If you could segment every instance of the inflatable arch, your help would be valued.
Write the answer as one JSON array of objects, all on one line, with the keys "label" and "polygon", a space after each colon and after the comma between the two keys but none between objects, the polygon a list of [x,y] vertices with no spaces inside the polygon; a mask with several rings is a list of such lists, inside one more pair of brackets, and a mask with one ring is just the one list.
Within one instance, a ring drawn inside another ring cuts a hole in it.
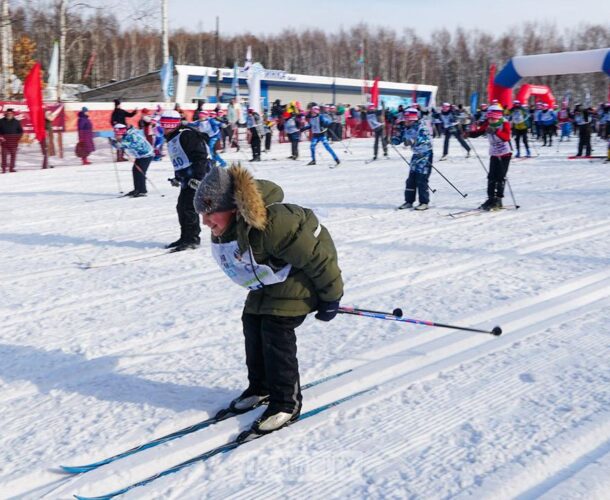
[{"label": "inflatable arch", "polygon": [[523,104],[526,104],[531,96],[535,96],[537,102],[540,101],[549,105],[551,108],[555,106],[556,100],[549,87],[547,86],[541,85],[523,84],[516,95],[515,98]]},{"label": "inflatable arch", "polygon": [[506,106],[510,106],[512,99],[512,88],[522,77],[588,73],[604,71],[610,77],[610,48],[603,48],[593,50],[519,56],[512,58],[496,76],[493,83],[493,91],[490,100],[496,99]]}]

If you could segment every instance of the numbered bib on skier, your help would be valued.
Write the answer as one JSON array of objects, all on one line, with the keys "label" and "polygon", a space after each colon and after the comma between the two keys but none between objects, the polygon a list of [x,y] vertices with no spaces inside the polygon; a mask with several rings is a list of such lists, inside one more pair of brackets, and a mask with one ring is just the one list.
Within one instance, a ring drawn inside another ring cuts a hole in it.
[{"label": "numbered bib on skier", "polygon": [[275,272],[270,266],[258,264],[254,259],[251,252],[245,252],[245,254],[241,254],[237,241],[226,243],[212,243],[212,254],[217,263],[223,271],[232,281],[241,286],[250,290],[256,290],[261,288],[266,285],[271,285],[285,281],[289,274],[292,266],[288,264]]},{"label": "numbered bib on skier", "polygon": [[167,143],[168,148],[168,152],[173,166],[175,171],[178,171],[189,167],[192,163],[189,159],[180,142],[181,132]]}]

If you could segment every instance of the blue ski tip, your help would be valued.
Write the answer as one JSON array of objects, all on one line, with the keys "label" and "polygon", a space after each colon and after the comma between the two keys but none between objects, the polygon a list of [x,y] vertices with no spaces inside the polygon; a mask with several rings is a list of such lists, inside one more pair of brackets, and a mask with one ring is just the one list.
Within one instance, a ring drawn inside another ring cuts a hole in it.
[{"label": "blue ski tip", "polygon": [[90,465],[74,466],[68,466],[60,465],[60,468],[64,471],[71,474],[79,474],[83,473],[88,472],[104,464],[88,464]]}]

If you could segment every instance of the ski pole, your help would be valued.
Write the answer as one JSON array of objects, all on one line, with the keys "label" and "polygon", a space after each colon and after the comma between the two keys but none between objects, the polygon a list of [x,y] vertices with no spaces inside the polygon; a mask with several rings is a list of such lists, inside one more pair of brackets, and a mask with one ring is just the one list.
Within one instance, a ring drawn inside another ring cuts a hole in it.
[{"label": "ski pole", "polygon": [[352,154],[352,152],[353,151],[349,150],[349,147],[345,145],[344,141],[337,136],[331,128],[327,129],[336,140],[340,142],[343,148],[345,153]]},{"label": "ski pole", "polygon": [[422,325],[436,327],[453,329],[457,330],[488,334],[496,336],[500,336],[502,333],[500,326],[495,326],[491,331],[485,330],[458,326],[439,323],[425,320],[421,320],[410,318],[401,317],[391,314],[379,312],[368,312],[365,310],[357,310],[350,308],[340,307],[338,312],[342,314],[348,314],[374,318],[384,320],[402,322]]},{"label": "ski pole", "polygon": [[109,144],[111,148],[111,155],[113,160],[114,170],[118,188],[119,190],[119,194],[123,194],[123,191],[120,182],[116,160],[114,153],[114,149],[112,145],[112,140],[113,139],[109,138]]},{"label": "ski pole", "polygon": [[[468,138],[466,138],[467,143],[469,144],[487,175],[489,175],[489,171],[488,171],[478,153],[474,147],[474,146]],[[515,209],[519,209],[521,207],[516,202],[512,188],[512,187],[508,178],[506,175],[505,179],[510,192],[513,203],[515,207]]]},{"label": "ski pole", "polygon": [[[395,151],[401,158],[409,167],[411,166],[410,162],[406,159],[394,144],[390,141],[389,143]],[[436,193],[436,189],[433,189],[429,184],[429,188],[432,193]],[[432,168],[435,168],[432,166],[431,164]]]},{"label": "ski pole", "polygon": [[395,308],[391,313],[389,312],[378,311],[366,309],[350,306],[344,306],[339,308],[340,310],[346,312],[350,311],[354,313],[357,313],[361,312],[379,314],[386,315],[395,316],[399,318],[403,316],[403,311],[399,308]]},{"label": "ski pole", "polygon": [[147,182],[149,182],[158,193],[161,197],[165,197],[165,195],[161,193],[159,189],[157,187],[144,172],[138,164],[134,162],[133,166],[143,175]]}]

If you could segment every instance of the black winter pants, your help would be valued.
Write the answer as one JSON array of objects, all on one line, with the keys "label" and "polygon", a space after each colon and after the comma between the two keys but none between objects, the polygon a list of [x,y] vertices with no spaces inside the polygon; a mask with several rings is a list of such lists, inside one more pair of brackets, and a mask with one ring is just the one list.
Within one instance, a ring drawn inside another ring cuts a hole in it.
[{"label": "black winter pants", "polygon": [[528,130],[513,129],[513,132],[515,140],[517,152],[518,157],[520,154],[520,145],[521,139],[528,155],[530,153],[528,141]]},{"label": "black winter pants", "polygon": [[132,167],[132,174],[134,186],[134,191],[141,193],[147,193],[146,182],[146,173],[149,166],[152,160],[152,157],[145,158],[136,159]]},{"label": "black winter pants", "polygon": [[588,125],[585,126],[579,126],[579,136],[578,151],[577,156],[581,156],[584,149],[585,156],[591,156],[591,134],[590,129]]},{"label": "black winter pants", "polygon": [[199,242],[200,227],[199,218],[193,204],[195,194],[195,190],[188,187],[181,188],[176,208],[181,229],[181,234],[180,238],[184,243]]},{"label": "black winter pants", "polygon": [[253,157],[253,159],[260,159],[261,151],[261,139],[256,129],[254,128],[252,129],[251,130],[251,145]]},{"label": "black winter pants", "polygon": [[443,156],[446,156],[448,154],[449,146],[449,141],[451,136],[454,136],[465,150],[468,152],[470,151],[470,147],[465,141],[462,136],[462,132],[458,129],[454,127],[445,130],[445,136],[443,150]]},{"label": "black winter pants", "polygon": [[246,361],[250,387],[263,394],[268,392],[270,396],[270,406],[277,410],[292,413],[295,408],[301,405],[302,398],[301,391],[297,357],[297,350],[295,329],[302,324],[306,316],[291,317],[249,314],[244,312],[242,316],[243,329],[245,340]]},{"label": "black winter pants", "polygon": [[387,140],[383,133],[383,125],[374,130],[375,137],[374,144],[374,157],[376,158],[378,154],[378,149],[380,140],[382,145],[384,155],[387,155],[387,146],[388,148]]},{"label": "black winter pants", "polygon": [[488,198],[491,200],[495,198],[503,198],[504,194],[505,180],[508,171],[510,159],[512,155],[510,154],[502,157],[492,156],[490,158],[490,169],[488,175],[488,186],[487,190]]}]

